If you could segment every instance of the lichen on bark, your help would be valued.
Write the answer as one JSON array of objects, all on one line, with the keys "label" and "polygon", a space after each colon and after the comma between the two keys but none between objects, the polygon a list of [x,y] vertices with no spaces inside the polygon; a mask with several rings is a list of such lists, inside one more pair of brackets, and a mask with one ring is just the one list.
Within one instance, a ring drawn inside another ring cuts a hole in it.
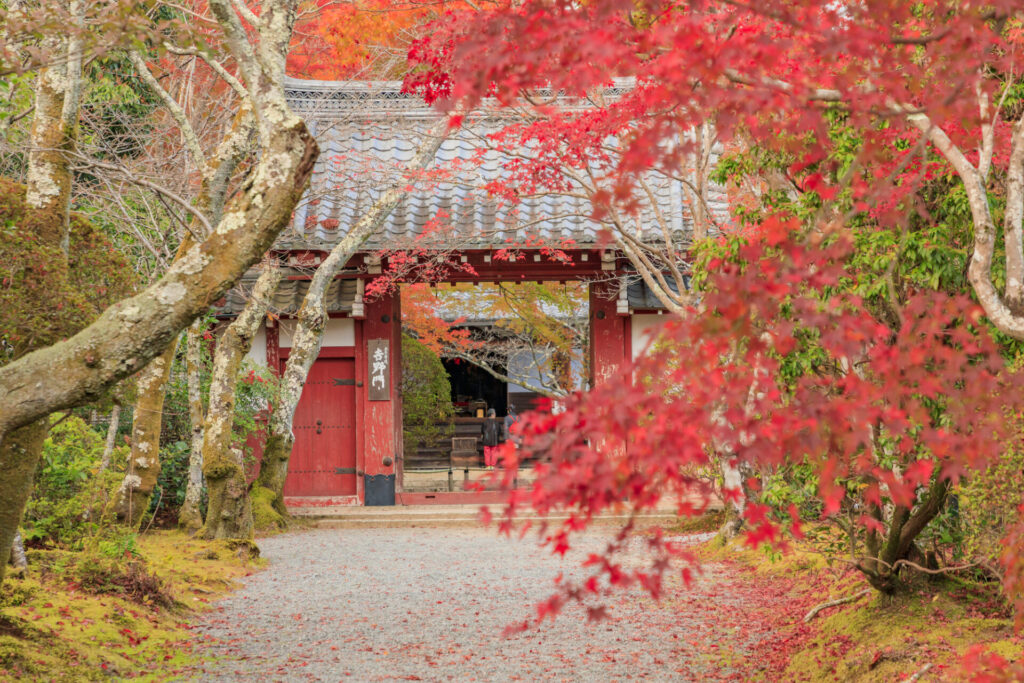
[{"label": "lichen on bark", "polygon": [[138,383],[138,396],[134,407],[131,440],[131,450],[127,471],[124,479],[112,497],[112,510],[117,519],[131,528],[137,529],[150,506],[150,499],[161,469],[159,450],[163,408],[166,388],[177,347],[177,338],[165,350],[163,354],[154,359],[141,374]]},{"label": "lichen on bark", "polygon": [[202,338],[204,323],[200,318],[188,329],[186,340],[186,368],[191,434],[188,476],[184,500],[179,512],[178,521],[179,527],[187,531],[194,532],[199,530],[203,524],[200,506],[204,481],[202,452],[205,411],[203,403],[201,381]]},{"label": "lichen on bark", "polygon": [[282,270],[275,264],[267,263],[258,279],[248,302],[236,320],[229,325],[218,340],[213,362],[213,369],[209,393],[209,405],[203,429],[203,473],[207,481],[208,505],[205,523],[199,533],[206,539],[252,539],[254,530],[251,504],[249,499],[245,465],[240,447],[234,443],[233,425],[235,414],[235,398],[239,371],[244,357],[251,347],[253,338],[264,318],[272,296],[282,276]]}]

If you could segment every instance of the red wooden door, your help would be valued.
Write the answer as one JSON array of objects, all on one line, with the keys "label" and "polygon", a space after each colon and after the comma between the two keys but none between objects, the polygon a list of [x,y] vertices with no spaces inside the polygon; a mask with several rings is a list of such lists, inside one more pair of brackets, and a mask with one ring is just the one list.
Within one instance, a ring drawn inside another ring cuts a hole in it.
[{"label": "red wooden door", "polygon": [[293,423],[295,442],[289,464],[284,491],[285,496],[336,496],[356,494],[356,413],[355,360],[350,358],[316,360],[309,373],[298,405]]}]

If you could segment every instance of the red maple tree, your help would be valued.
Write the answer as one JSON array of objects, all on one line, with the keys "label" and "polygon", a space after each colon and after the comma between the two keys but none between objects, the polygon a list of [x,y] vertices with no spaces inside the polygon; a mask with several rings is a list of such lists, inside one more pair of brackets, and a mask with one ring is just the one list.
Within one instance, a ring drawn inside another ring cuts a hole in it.
[{"label": "red maple tree", "polygon": [[[595,513],[626,501],[635,512],[676,495],[681,512],[693,512],[688,466],[718,454],[753,472],[797,461],[815,468],[826,515],[852,505],[866,545],[855,565],[880,590],[894,590],[901,566],[916,564],[914,540],[942,506],[952,482],[1001,455],[1011,437],[1005,417],[1020,408],[987,323],[1016,339],[1023,338],[1020,307],[1024,300],[1024,122],[1015,92],[1022,34],[1019,4],[1004,0],[979,5],[871,0],[853,5],[812,0],[754,3],[659,0],[639,2],[504,2],[487,14],[455,13],[438,22],[409,52],[419,67],[405,84],[445,108],[465,108],[490,97],[510,106],[527,90],[548,89],[582,97],[598,95],[613,77],[633,77],[633,88],[617,99],[569,115],[551,114],[517,134],[516,145],[532,141],[538,161],[519,176],[529,191],[559,184],[558,165],[597,164],[604,188],[591,196],[595,214],[635,208],[638,177],[653,169],[670,175],[694,149],[687,132],[711,121],[719,141],[771,155],[789,186],[815,200],[798,220],[757,220],[737,260],[712,261],[702,300],[668,329],[669,350],[651,354],[619,377],[569,401],[563,414],[533,417],[523,425],[523,451],[549,458],[529,492],[514,491],[503,523],[508,529],[519,506],[570,509],[571,517],[546,537],[558,553]],[[901,230],[917,203],[917,191],[939,176],[959,182],[966,196],[974,245],[967,276],[981,309],[967,297],[914,288],[904,292],[895,321],[883,325],[843,283],[856,276],[846,265],[852,249],[844,234],[851,225]],[[656,595],[672,548],[655,537],[652,569],[627,571],[614,560],[617,542],[592,562],[600,571],[581,586],[565,582],[540,614],[598,591],[598,575],[613,584],[639,582]],[[745,508],[751,542],[783,542],[782,519],[796,536],[801,528],[795,509],[782,514],[753,503]],[[816,358],[810,370],[787,375],[786,359],[802,353]],[[1018,552],[1009,551],[1007,587],[1019,589]],[[508,449],[505,479],[510,488],[522,453]],[[990,196],[1004,198],[1004,231],[997,231]],[[576,156],[544,154],[553,142],[573,147]],[[610,160],[602,152],[609,138],[621,142],[621,153]],[[1005,248],[1005,276],[993,264],[999,239]],[[837,125],[854,135],[836,136]]]}]

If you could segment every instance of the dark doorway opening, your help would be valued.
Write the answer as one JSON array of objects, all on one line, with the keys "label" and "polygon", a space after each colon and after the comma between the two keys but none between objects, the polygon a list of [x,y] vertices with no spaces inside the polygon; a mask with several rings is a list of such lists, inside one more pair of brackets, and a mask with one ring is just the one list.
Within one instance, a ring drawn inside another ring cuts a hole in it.
[{"label": "dark doorway opening", "polygon": [[[451,385],[451,397],[457,416],[484,416],[488,409],[494,409],[497,415],[503,417],[507,412],[508,392],[507,384],[479,367],[459,359],[442,358],[442,362],[448,374]],[[477,412],[483,410],[483,415]],[[503,368],[498,371],[504,372]]]}]

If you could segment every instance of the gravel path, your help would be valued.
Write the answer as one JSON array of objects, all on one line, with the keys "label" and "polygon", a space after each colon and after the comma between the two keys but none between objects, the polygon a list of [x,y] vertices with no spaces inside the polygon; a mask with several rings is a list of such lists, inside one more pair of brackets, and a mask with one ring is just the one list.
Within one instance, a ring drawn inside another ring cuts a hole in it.
[{"label": "gravel path", "polygon": [[414,528],[314,530],[261,539],[259,545],[270,566],[246,579],[245,584],[193,627],[210,651],[205,670],[191,672],[184,680],[220,681],[539,680],[576,681],[643,680],[647,681],[716,680],[735,675],[728,664],[761,636],[739,629],[744,611],[742,592],[731,590],[742,580],[723,567],[706,567],[692,590],[673,589],[657,604],[636,591],[621,591],[609,598],[611,620],[586,624],[581,608],[570,606],[555,621],[504,639],[503,628],[534,616],[534,604],[551,594],[552,581],[559,572],[575,575],[582,554],[603,544],[600,530],[592,533],[562,561],[537,547],[531,536],[521,542],[500,537],[491,529]]}]

